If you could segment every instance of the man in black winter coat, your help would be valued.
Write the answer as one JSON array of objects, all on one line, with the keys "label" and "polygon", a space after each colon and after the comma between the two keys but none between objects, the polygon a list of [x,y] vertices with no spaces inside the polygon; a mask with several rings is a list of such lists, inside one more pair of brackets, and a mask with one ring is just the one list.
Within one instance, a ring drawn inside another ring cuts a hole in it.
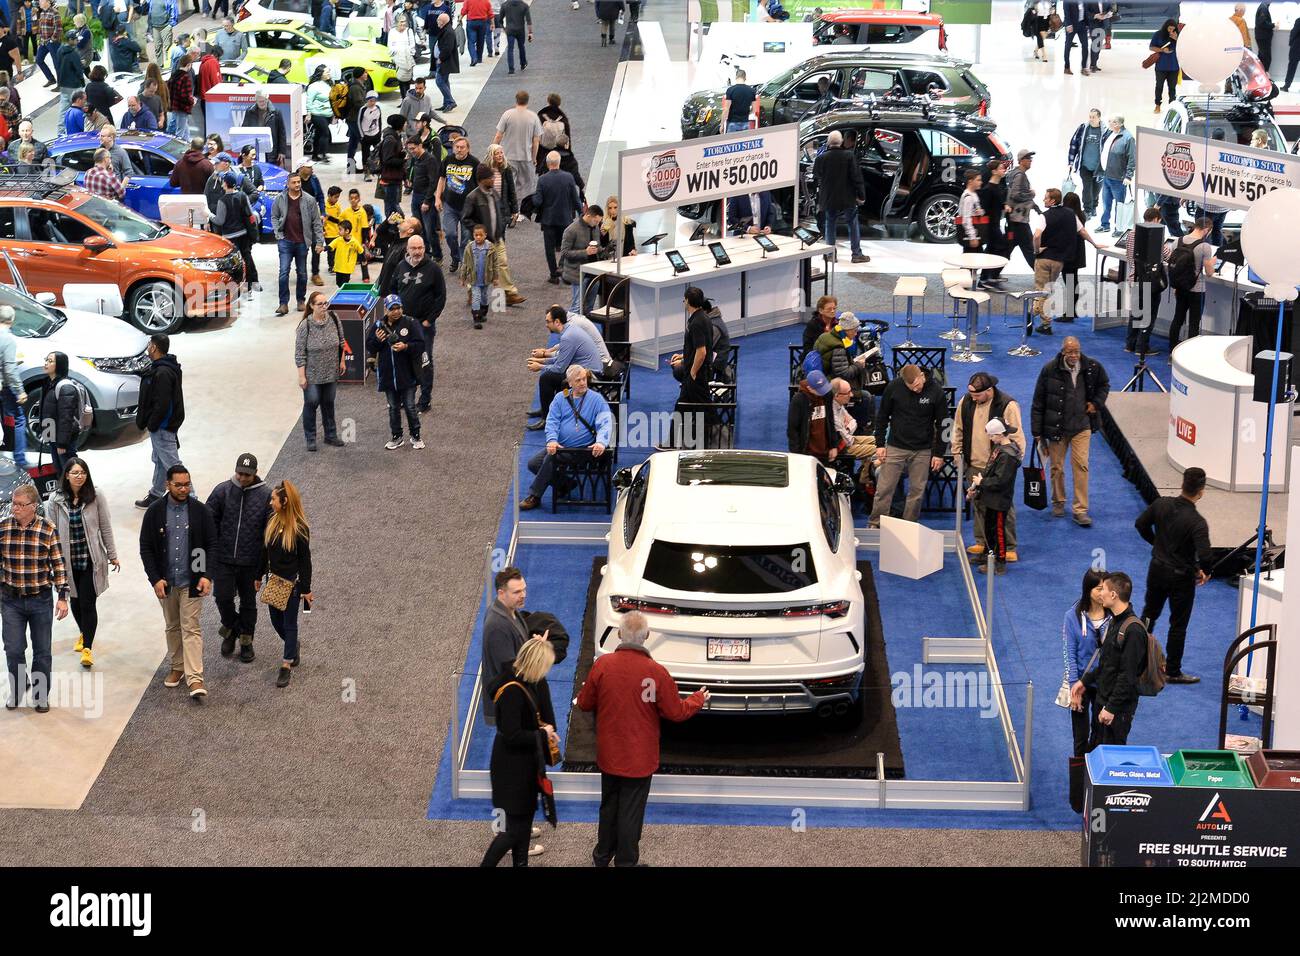
[{"label": "man in black winter coat", "polygon": [[259,567],[263,557],[265,528],[270,514],[271,488],[257,475],[258,461],[251,453],[243,453],[237,459],[234,476],[215,487],[205,502],[217,528],[217,540],[211,556],[215,599],[222,622],[218,632],[222,638],[221,653],[224,658],[232,656],[237,637],[241,646],[240,659],[246,663],[255,660],[252,643],[258,612],[255,595],[260,585]]},{"label": "man in black winter coat", "polygon": [[1275,26],[1269,8],[1271,3],[1263,2],[1258,5],[1255,15],[1255,26],[1254,35],[1260,61],[1267,73],[1271,67],[1272,49]]},{"label": "man in black winter coat", "polygon": [[1035,442],[1045,443],[1050,465],[1054,517],[1063,517],[1065,513],[1064,463],[1068,452],[1072,462],[1073,480],[1073,520],[1082,527],[1090,527],[1092,522],[1088,514],[1088,469],[1091,433],[1100,429],[1100,411],[1108,398],[1110,385],[1107,373],[1100,363],[1082,354],[1078,339],[1070,335],[1063,342],[1062,351],[1045,365],[1038,376],[1031,412],[1031,431]]},{"label": "man in black winter coat", "polygon": [[898,482],[906,471],[908,487],[903,516],[904,520],[917,521],[929,475],[942,467],[948,446],[945,434],[948,417],[947,399],[944,390],[916,365],[906,364],[881,394],[875,419],[877,485],[869,527],[878,528],[881,515],[890,508]]},{"label": "man in black winter coat", "polygon": [[1147,665],[1147,632],[1131,608],[1132,582],[1129,576],[1121,572],[1112,572],[1103,577],[1101,603],[1112,616],[1101,645],[1097,664],[1082,677],[1083,686],[1096,688],[1095,712],[1096,716],[1088,746],[1089,751],[1102,744],[1126,745],[1138,703],[1138,683]]},{"label": "man in black winter coat", "polygon": [[178,432],[185,418],[181,365],[169,352],[169,337],[161,332],[151,336],[147,354],[153,364],[142,380],[136,418],[136,426],[149,432],[154,470],[151,486],[145,497],[135,502],[136,507],[146,509],[165,495],[168,469],[180,464]]},{"label": "man in black winter coat", "polygon": [[[384,298],[384,316],[370,329],[366,344],[366,354],[376,356],[376,389],[384,394],[387,401],[392,438],[384,447],[393,451],[405,443],[402,433],[401,415],[404,410],[411,434],[413,448],[422,450],[425,446],[420,437],[420,423],[415,401],[415,396],[419,381],[423,346],[420,325],[403,315],[402,299],[394,293]],[[423,254],[422,241],[415,237],[410,242],[420,241]]]},{"label": "man in black winter coat", "polygon": [[427,360],[422,369],[419,411],[426,412],[430,409],[432,385],[434,374],[433,356],[436,322],[446,303],[446,286],[441,268],[425,256],[424,237],[412,235],[406,242],[406,256],[395,266],[392,282],[393,291],[400,297],[404,315],[419,324]]},{"label": "man in black winter coat", "polygon": [[866,195],[864,179],[852,144],[846,143],[843,135],[839,130],[829,133],[825,151],[815,159],[813,166],[813,178],[818,190],[818,204],[824,240],[834,246],[839,220],[846,219],[849,230],[852,263],[868,262],[869,258],[861,253],[858,207],[865,202]]},{"label": "man in black winter coat", "polygon": [[1300,64],[1300,17],[1297,17],[1290,30],[1288,41],[1288,64],[1285,84],[1281,87],[1283,91],[1289,91],[1297,69],[1297,65]]}]

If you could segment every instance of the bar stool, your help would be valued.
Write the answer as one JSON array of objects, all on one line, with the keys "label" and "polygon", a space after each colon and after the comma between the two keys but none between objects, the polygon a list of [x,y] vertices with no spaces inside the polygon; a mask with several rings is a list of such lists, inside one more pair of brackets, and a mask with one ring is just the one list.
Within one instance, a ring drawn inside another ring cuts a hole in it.
[{"label": "bar stool", "polygon": [[992,297],[987,292],[962,288],[948,289],[948,294],[955,300],[965,301],[969,333],[968,344],[966,348],[955,348],[950,358],[952,362],[975,363],[985,361],[981,355],[976,354],[980,305],[988,303]]},{"label": "bar stool", "polygon": [[1030,290],[1008,293],[1008,299],[1014,298],[1022,303],[1022,335],[1020,344],[1007,352],[1009,356],[1024,357],[1033,357],[1040,356],[1041,352],[1029,345],[1027,341],[1031,324],[1030,313],[1034,303],[1042,299],[1049,297],[1051,293],[1047,290]]},{"label": "bar stool", "polygon": [[968,270],[958,269],[944,269],[940,275],[947,294],[953,298],[952,329],[939,334],[940,338],[951,341],[965,341],[966,335],[961,331],[960,326],[962,315],[956,300],[958,296],[954,295],[954,290],[962,290],[969,291],[972,276]]},{"label": "bar stool", "polygon": [[919,327],[919,323],[913,323],[913,300],[917,297],[921,297],[924,313],[924,298],[927,287],[927,279],[923,276],[899,276],[893,291],[894,317],[895,325],[897,325],[897,299],[906,298],[906,319],[902,325],[907,331],[907,339],[897,347],[911,348],[917,347],[917,343],[911,340],[912,329]]}]

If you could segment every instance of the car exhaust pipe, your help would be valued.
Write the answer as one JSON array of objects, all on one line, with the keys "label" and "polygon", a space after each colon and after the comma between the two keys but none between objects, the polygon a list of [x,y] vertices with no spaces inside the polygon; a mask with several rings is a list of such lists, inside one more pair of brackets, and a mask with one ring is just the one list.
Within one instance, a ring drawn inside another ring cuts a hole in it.
[{"label": "car exhaust pipe", "polygon": [[834,712],[835,716],[843,716],[848,713],[849,705],[847,701],[841,701],[834,705]]},{"label": "car exhaust pipe", "polygon": [[826,718],[831,716],[833,709],[831,703],[823,703],[818,706],[816,711],[818,718]]}]

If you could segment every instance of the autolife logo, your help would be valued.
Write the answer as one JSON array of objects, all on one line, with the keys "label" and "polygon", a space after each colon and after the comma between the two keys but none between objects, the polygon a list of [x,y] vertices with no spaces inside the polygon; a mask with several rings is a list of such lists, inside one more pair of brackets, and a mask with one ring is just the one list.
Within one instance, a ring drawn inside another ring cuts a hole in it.
[{"label": "autolife logo", "polygon": [[1106,808],[1143,811],[1150,805],[1152,798],[1150,794],[1132,790],[1106,795],[1105,804]]},{"label": "autolife logo", "polygon": [[1160,161],[1162,172],[1167,182],[1176,190],[1184,190],[1192,184],[1196,170],[1196,165],[1192,155],[1191,144],[1184,142],[1167,143]]},{"label": "autolife logo", "polygon": [[1233,830],[1232,820],[1225,803],[1221,798],[1219,792],[1215,793],[1198,819],[1195,829],[1199,832],[1227,832]]},{"label": "autolife logo", "polygon": [[672,149],[656,155],[651,158],[646,174],[647,189],[654,199],[661,202],[666,201],[674,195],[680,184],[682,172],[676,156],[676,150]]}]

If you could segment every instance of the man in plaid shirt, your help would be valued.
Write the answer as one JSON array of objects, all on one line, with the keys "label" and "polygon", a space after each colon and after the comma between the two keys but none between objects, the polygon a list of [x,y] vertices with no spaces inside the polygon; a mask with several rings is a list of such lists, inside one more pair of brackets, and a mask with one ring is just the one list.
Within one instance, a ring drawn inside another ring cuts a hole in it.
[{"label": "man in plaid shirt", "polygon": [[128,178],[119,179],[112,166],[112,157],[108,149],[101,148],[96,150],[93,167],[86,172],[85,189],[92,194],[111,200],[122,200],[125,195],[125,188]]},{"label": "man in plaid shirt", "polygon": [[54,6],[53,0],[39,0],[36,24],[37,46],[36,63],[46,78],[45,87],[52,88],[57,86],[55,75],[46,64],[46,58],[53,59],[55,53],[58,48],[62,25],[61,16]]},{"label": "man in plaid shirt", "polygon": [[[26,484],[15,489],[12,496],[12,515],[0,523],[0,617],[10,685],[5,704],[8,710],[16,709],[30,685],[36,712],[47,713],[52,661],[51,648],[52,617],[60,620],[67,616],[69,587],[58,536],[53,524],[38,514],[38,495],[34,485]],[[32,649],[32,674],[35,683],[29,684],[26,674],[26,649],[29,630]],[[51,586],[58,591],[57,604],[51,609]]]}]

